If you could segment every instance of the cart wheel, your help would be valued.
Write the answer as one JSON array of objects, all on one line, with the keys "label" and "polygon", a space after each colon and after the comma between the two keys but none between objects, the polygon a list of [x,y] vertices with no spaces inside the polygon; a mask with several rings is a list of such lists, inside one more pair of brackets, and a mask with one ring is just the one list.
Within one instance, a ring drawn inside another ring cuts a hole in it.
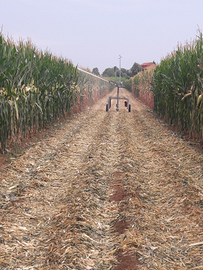
[{"label": "cart wheel", "polygon": [[109,110],[109,107],[107,103],[106,105],[106,112],[110,111]]},{"label": "cart wheel", "polygon": [[131,112],[131,104],[129,104],[128,112]]},{"label": "cart wheel", "polygon": [[126,108],[127,106],[127,101],[124,102],[125,106]]},{"label": "cart wheel", "polygon": [[111,99],[109,102],[109,110],[111,107]]}]

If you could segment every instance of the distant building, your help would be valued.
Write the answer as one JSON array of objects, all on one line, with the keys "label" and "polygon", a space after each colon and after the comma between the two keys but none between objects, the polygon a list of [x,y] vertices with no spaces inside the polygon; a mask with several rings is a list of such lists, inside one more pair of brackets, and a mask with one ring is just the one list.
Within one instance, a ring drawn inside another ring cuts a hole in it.
[{"label": "distant building", "polygon": [[151,69],[153,67],[157,67],[155,66],[157,65],[152,62],[148,62],[150,63],[145,63],[141,64],[142,71],[149,69]]}]

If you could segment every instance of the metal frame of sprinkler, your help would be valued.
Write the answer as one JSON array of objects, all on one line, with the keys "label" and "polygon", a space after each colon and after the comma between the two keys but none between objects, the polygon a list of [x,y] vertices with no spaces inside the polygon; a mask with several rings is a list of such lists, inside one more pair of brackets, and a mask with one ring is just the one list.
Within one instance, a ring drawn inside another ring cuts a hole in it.
[{"label": "metal frame of sprinkler", "polygon": [[125,100],[125,107],[127,107],[127,111],[130,112],[131,112],[131,104],[129,104],[129,98],[121,97],[120,96],[119,89],[123,87],[121,80],[121,60],[122,56],[120,54],[119,57],[119,83],[117,84],[116,82],[110,81],[109,82],[116,85],[114,86],[117,86],[117,97],[109,97],[108,102],[106,105],[106,112],[108,112],[111,107],[111,100],[113,99],[117,100],[116,107],[116,111],[119,111],[119,100]]}]

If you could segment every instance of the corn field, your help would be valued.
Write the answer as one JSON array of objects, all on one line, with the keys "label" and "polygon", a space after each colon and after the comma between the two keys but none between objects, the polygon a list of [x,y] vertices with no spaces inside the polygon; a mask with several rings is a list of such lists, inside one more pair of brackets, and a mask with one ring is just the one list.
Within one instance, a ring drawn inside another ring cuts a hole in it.
[{"label": "corn field", "polygon": [[163,117],[167,118],[169,123],[175,125],[179,125],[181,133],[189,132],[190,137],[202,140],[203,134],[203,62],[203,40],[202,33],[200,33],[196,41],[183,47],[178,45],[178,49],[161,61],[160,65],[155,69],[152,81],[152,89],[154,96],[154,109]]},{"label": "corn field", "polygon": [[184,46],[179,45],[176,51],[173,52],[164,59],[161,62],[155,69],[148,70],[139,73],[134,77],[126,81],[124,85],[126,89],[130,91],[144,103],[157,112],[162,117],[166,119],[170,125],[177,126],[182,134],[187,134],[192,138],[198,140],[202,140],[203,136],[203,39],[202,34],[199,30],[199,35],[195,41]]},{"label": "corn field", "polygon": [[101,91],[105,88],[104,83],[95,83],[96,77],[94,80],[90,76],[81,74],[71,62],[65,59],[54,56],[48,51],[44,52],[40,51],[28,40],[25,44],[21,41],[17,44],[8,39],[6,40],[0,32],[0,134],[1,152],[5,153],[6,147],[14,143],[18,143],[25,138],[51,124],[55,121],[70,114],[71,110],[76,103],[81,102],[87,92],[90,97],[94,91],[94,87],[98,87],[97,91]]},{"label": "corn field", "polygon": [[80,70],[78,70],[78,76],[77,87],[79,90],[75,104],[74,108],[73,108],[76,112],[81,110],[83,107],[91,105],[97,100],[105,95],[109,91],[111,91],[114,87],[112,89],[112,85],[107,82],[96,77],[91,75],[91,71],[87,69],[83,70],[89,72],[89,74],[85,73]]},{"label": "corn field", "polygon": [[124,86],[127,90],[131,92],[145,104],[151,108],[152,109],[154,109],[154,104],[152,88],[151,83],[153,76],[154,68],[147,70],[140,72],[132,78],[129,79],[124,82]]}]

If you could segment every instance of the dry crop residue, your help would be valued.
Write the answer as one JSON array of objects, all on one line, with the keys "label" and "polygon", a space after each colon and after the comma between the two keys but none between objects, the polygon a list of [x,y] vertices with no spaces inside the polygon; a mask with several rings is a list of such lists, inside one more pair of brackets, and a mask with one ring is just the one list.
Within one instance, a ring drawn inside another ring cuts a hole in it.
[{"label": "dry crop residue", "polygon": [[[203,269],[203,155],[175,135],[156,120],[151,112],[123,89],[120,94],[130,96],[130,102],[132,106],[132,112],[128,113],[122,104],[119,113],[115,109],[115,100],[109,113],[104,112],[107,96],[92,107],[65,124],[51,136],[38,143],[23,155],[1,170],[0,180],[1,184],[0,199],[0,269],[94,269],[103,270],[110,269],[114,270],[137,269]],[[111,95],[116,96],[116,89]]]}]

